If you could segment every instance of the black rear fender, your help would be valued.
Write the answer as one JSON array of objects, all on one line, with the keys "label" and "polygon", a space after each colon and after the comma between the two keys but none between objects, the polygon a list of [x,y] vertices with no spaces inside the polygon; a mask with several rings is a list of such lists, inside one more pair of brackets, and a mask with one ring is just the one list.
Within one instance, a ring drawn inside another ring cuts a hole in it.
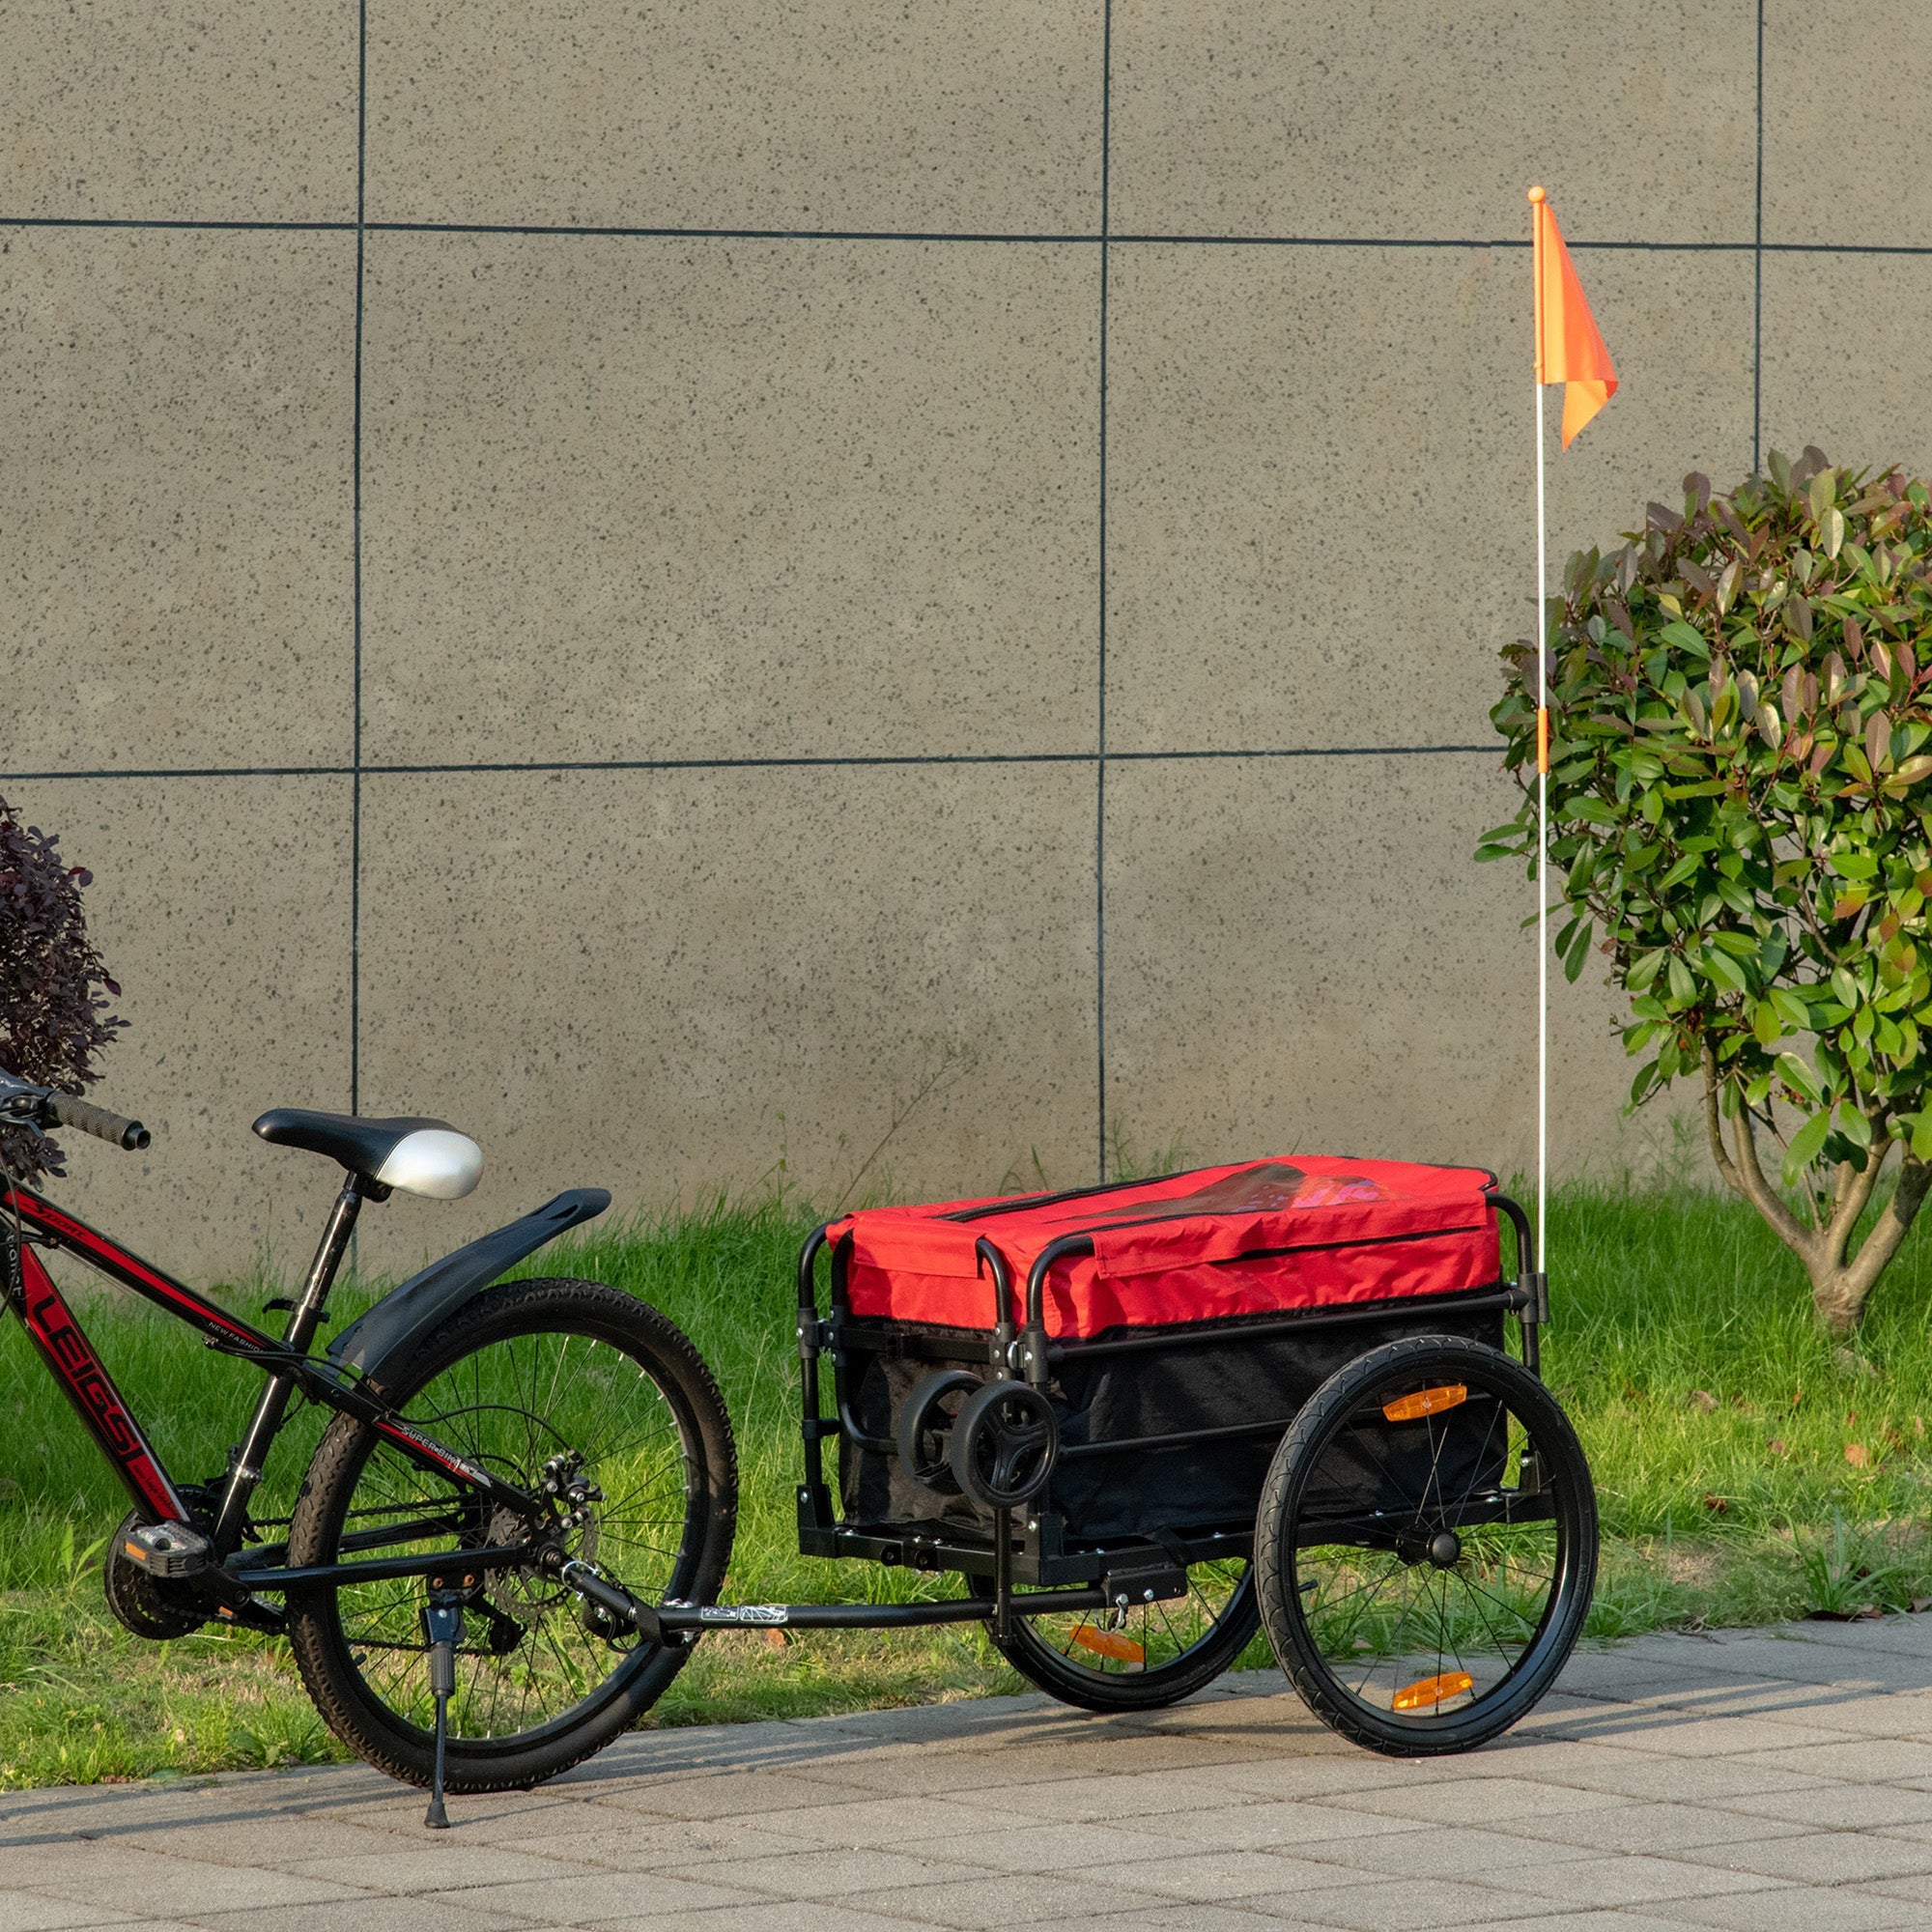
[{"label": "black rear fender", "polygon": [[530,1213],[445,1256],[408,1279],[343,1329],[327,1347],[327,1356],[340,1366],[373,1376],[387,1359],[398,1358],[509,1267],[569,1229],[598,1216],[609,1207],[611,1196],[604,1189],[568,1190]]}]

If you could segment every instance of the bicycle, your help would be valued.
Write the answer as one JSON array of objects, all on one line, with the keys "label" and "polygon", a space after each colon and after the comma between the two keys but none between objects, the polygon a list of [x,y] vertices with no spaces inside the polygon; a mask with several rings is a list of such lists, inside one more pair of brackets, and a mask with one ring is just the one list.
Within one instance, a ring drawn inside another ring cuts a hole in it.
[{"label": "bicycle", "polygon": [[[274,1109],[253,1123],[263,1140],[329,1156],[346,1174],[299,1293],[269,1302],[289,1317],[279,1342],[10,1178],[0,1195],[0,1270],[7,1298],[133,1505],[107,1547],[104,1587],[111,1611],[136,1636],[167,1640],[217,1622],[287,1636],[306,1691],[328,1727],[360,1758],[432,1793],[426,1824],[445,1826],[444,1793],[526,1788],[595,1753],[653,1705],[689,1655],[690,1634],[663,1627],[644,1605],[710,1605],[723,1581],[736,1522],[736,1461],[729,1421],[715,1379],[683,1333],[650,1305],[604,1283],[557,1278],[497,1281],[504,1270],[610,1206],[605,1190],[572,1190],[420,1270],[352,1321],[319,1353],[310,1350],[361,1208],[396,1192],[462,1199],[481,1177],[481,1149],[446,1122]],[[121,1395],[39,1251],[62,1252],[201,1332],[209,1349],[260,1369],[267,1381],[224,1472],[201,1482],[177,1481]],[[0,1125],[35,1134],[67,1125],[130,1151],[151,1145],[139,1122],[0,1073]],[[332,1411],[288,1519],[257,1519],[251,1504],[296,1396]]]}]

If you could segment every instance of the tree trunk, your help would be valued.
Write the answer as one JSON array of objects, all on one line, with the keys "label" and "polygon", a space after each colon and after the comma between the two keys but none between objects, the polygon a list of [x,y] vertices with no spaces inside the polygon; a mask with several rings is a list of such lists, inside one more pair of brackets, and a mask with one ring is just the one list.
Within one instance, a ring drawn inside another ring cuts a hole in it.
[{"label": "tree trunk", "polygon": [[1855,1256],[1848,1252],[1859,1220],[1868,1206],[1891,1144],[1878,1137],[1864,1171],[1841,1165],[1835,1178],[1830,1217],[1807,1229],[1762,1172],[1750,1114],[1743,1107],[1732,1122],[1735,1150],[1726,1147],[1720,1110],[1722,1084],[1709,1047],[1703,1054],[1707,1137],[1720,1176],[1732,1190],[1747,1201],[1804,1265],[1812,1289],[1814,1314],[1827,1332],[1841,1338],[1854,1334],[1861,1322],[1871,1291],[1909,1232],[1932,1183],[1932,1167],[1903,1147],[1899,1183]]},{"label": "tree trunk", "polygon": [[1821,1325],[1834,1338],[1848,1338],[1856,1332],[1863,1318],[1865,1294],[1849,1280],[1850,1270],[1839,1269],[1821,1280],[1814,1270],[1812,1277],[1814,1312]]}]

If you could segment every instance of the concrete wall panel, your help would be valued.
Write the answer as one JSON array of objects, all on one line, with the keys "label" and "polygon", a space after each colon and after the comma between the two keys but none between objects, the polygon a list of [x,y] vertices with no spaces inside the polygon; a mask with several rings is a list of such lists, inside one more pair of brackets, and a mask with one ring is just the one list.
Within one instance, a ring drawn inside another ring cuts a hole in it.
[{"label": "concrete wall panel", "polygon": [[1574,0],[1528,9],[1514,0],[1459,0],[1455,6],[1378,6],[1345,0],[1259,5],[1252,0],[1119,0],[1114,13],[1113,226],[1121,234],[1484,239],[1527,237],[1526,185],[1543,181],[1561,210],[1566,231],[1615,240],[1749,242],[1753,229],[1755,7],[1752,0]]},{"label": "concrete wall panel", "polygon": [[1807,443],[1816,443],[1834,463],[1882,468],[1897,462],[1921,478],[1932,474],[1932,343],[1923,321],[1932,298],[1932,257],[1835,253],[1774,255],[1766,259],[1764,297],[1764,446],[1796,457]]},{"label": "concrete wall panel", "polygon": [[1807,4],[1807,0],[1764,0],[1764,240],[1769,243],[1899,248],[1932,246],[1932,196],[1925,193],[1922,158],[1932,138],[1932,11],[1914,6],[1875,16],[1843,4]]},{"label": "concrete wall panel", "polygon": [[136,5],[110,5],[101,0],[15,0],[0,17],[8,102],[0,144],[0,217],[88,218],[121,221],[353,221],[356,198],[358,14],[355,0],[142,0]]},{"label": "concrete wall panel", "polygon": [[[1140,1143],[1161,1145],[1176,1137],[1201,1161],[1266,1152],[1332,1151],[1491,1166],[1503,1175],[1534,1164],[1536,947],[1519,923],[1535,910],[1535,892],[1516,864],[1471,865],[1478,834],[1513,814],[1519,796],[1486,754],[1347,758],[1222,759],[1117,767],[1108,781],[1109,1109]],[[1618,1119],[1634,1071],[1611,1029],[1619,1004],[1593,965],[1574,988],[1552,975],[1551,1158],[1565,1171],[1650,1162],[1671,1135],[1664,1108],[1650,1109],[1627,1131]]]},{"label": "concrete wall panel", "polygon": [[555,0],[513,8],[440,6],[421,0],[375,0],[371,7],[370,194],[375,218],[662,227],[1006,233],[1084,232],[1099,224],[1102,0],[948,0],[886,10],[855,0],[708,0],[706,5]]},{"label": "concrete wall panel", "polygon": [[[1530,631],[1534,594],[1534,450],[1527,251],[1483,248],[1222,248],[1180,245],[1118,249],[1114,257],[1109,382],[1109,747],[1121,751],[1473,744],[1487,740],[1501,643]],[[1751,269],[1748,257],[1598,251],[1583,258],[1595,309],[1614,350],[1625,389],[1549,471],[1551,574],[1573,548],[1614,544],[1655,496],[1673,500],[1692,467],[1733,482],[1749,469]],[[1549,391],[1552,446],[1561,392]]]},{"label": "concrete wall panel", "polygon": [[366,710],[374,759],[520,760],[1034,752],[1093,745],[1096,668],[1098,251],[1080,247],[381,236],[372,247],[368,294]]},{"label": "concrete wall panel", "polygon": [[0,770],[252,767],[346,760],[353,737],[352,547],[355,238],[345,235],[53,229],[14,230],[0,256],[0,303],[9,341],[0,410],[10,622],[0,650],[9,695],[0,711]]}]

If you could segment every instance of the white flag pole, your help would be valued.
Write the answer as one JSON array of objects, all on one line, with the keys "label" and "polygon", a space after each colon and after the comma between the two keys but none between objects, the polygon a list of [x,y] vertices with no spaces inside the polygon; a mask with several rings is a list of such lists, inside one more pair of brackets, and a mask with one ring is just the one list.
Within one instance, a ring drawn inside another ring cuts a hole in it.
[{"label": "white flag pole", "polygon": [[1547,199],[1544,188],[1534,185],[1527,195],[1532,205],[1535,350],[1537,562],[1535,650],[1537,670],[1538,837],[1538,1106],[1536,1273],[1547,1274],[1548,1065],[1548,717],[1546,675],[1547,567],[1545,483],[1543,242],[1542,226]]},{"label": "white flag pole", "polygon": [[1538,717],[1539,923],[1538,1104],[1537,1273],[1547,1273],[1548,1061],[1548,731],[1546,680],[1547,563],[1546,554],[1544,387],[1540,380],[1536,384],[1538,590],[1536,640]]}]

